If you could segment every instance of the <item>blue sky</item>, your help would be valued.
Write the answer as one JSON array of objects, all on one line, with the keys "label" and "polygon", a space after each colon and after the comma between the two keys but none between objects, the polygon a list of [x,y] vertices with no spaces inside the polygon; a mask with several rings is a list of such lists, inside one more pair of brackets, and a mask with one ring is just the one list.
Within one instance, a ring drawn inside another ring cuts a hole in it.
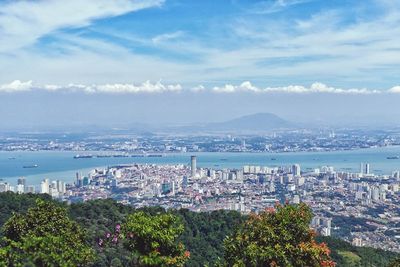
[{"label": "blue sky", "polygon": [[[64,97],[65,101],[86,95],[95,99],[116,94],[113,105],[118,105],[119,99],[127,98],[144,103],[150,99],[156,107],[166,97],[181,104],[195,98],[206,102],[210,96],[221,100],[231,94],[246,95],[246,99],[264,99],[294,97],[305,94],[310,105],[322,97],[328,98],[334,93],[338,99],[351,98],[362,95],[369,96],[365,102],[374,105],[378,95],[381,99],[398,98],[400,91],[400,2],[389,0],[350,1],[346,0],[213,0],[71,0],[67,1],[53,0],[22,1],[0,0],[0,95],[8,99],[7,107],[33,94],[43,96],[46,100]],[[274,112],[265,107],[254,110],[250,101],[241,105],[241,110],[226,112],[217,118],[225,119],[231,115],[256,111]],[[191,119],[177,116],[178,111],[172,112],[167,117],[176,116],[176,121],[185,122]],[[283,114],[289,117],[297,117],[296,107]],[[305,120],[313,113],[306,108],[300,120]],[[141,117],[139,112],[133,108],[126,108],[128,114],[139,114],[136,119]],[[346,113],[352,106],[340,106]],[[161,119],[156,111],[152,120]],[[326,119],[340,116],[332,113]],[[101,115],[93,116],[93,120],[101,119]],[[198,121],[206,119],[193,115]],[[186,99],[176,95],[184,93]],[[15,115],[17,121],[24,117]],[[344,101],[338,100],[335,106]]]}]

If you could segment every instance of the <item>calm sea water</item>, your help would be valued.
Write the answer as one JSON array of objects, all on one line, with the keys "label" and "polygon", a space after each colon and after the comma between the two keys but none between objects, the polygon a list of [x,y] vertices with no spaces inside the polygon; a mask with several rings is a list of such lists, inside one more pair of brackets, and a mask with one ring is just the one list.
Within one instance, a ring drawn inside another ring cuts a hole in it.
[{"label": "calm sea water", "polygon": [[[309,168],[314,168],[326,165],[334,166],[338,170],[358,172],[359,168],[361,162],[368,162],[371,166],[371,171],[377,174],[390,174],[392,171],[400,169],[400,160],[396,159],[387,159],[388,156],[400,156],[400,147],[385,147],[350,151],[316,152],[276,153],[185,153],[167,154],[162,157],[124,158],[100,158],[74,159],[73,157],[78,152],[52,151],[26,152],[0,152],[0,179],[15,185],[18,177],[24,176],[27,180],[27,184],[38,185],[42,179],[47,178],[53,180],[58,179],[68,182],[74,181],[75,173],[78,172],[85,174],[95,167],[104,167],[118,164],[141,163],[170,164],[189,164],[191,155],[197,155],[198,167],[227,168],[240,168],[244,165],[279,166],[290,165],[296,163],[300,164],[303,170]],[[33,165],[38,164],[39,168],[22,168],[26,165]]]}]

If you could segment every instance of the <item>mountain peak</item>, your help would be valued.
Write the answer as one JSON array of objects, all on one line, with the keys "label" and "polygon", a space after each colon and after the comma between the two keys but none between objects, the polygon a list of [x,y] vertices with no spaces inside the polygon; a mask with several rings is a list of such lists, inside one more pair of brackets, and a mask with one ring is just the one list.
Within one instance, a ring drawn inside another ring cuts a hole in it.
[{"label": "mountain peak", "polygon": [[250,132],[260,131],[264,132],[284,128],[288,128],[292,127],[292,123],[289,122],[274,114],[270,113],[257,113],[253,114],[247,115],[233,119],[228,121],[217,123],[209,124],[207,128],[220,131],[252,131]]}]

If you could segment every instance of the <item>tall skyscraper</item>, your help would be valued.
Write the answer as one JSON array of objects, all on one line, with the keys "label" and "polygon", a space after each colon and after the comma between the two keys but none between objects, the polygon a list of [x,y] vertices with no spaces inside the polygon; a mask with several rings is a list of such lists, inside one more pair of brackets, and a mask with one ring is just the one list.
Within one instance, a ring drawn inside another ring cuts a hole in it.
[{"label": "tall skyscraper", "polygon": [[365,173],[366,174],[368,174],[366,175],[370,174],[370,167],[369,163],[366,163],[365,166],[365,171],[364,169]]},{"label": "tall skyscraper", "polygon": [[294,164],[292,167],[292,172],[293,176],[300,176],[301,174],[301,169],[299,164]]},{"label": "tall skyscraper", "polygon": [[368,163],[361,163],[360,166],[360,173],[362,174],[366,174],[366,175],[370,174],[370,164]]},{"label": "tall skyscraper", "polygon": [[191,176],[194,177],[196,176],[197,164],[197,160],[196,156],[191,156]]}]

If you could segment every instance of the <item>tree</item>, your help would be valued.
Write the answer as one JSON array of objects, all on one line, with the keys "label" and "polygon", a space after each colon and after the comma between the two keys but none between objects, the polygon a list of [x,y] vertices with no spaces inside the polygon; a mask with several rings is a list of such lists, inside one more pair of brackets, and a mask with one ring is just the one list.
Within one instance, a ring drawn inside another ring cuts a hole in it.
[{"label": "tree", "polygon": [[40,266],[81,266],[90,264],[94,257],[93,250],[85,244],[85,237],[83,231],[78,224],[68,218],[66,209],[54,203],[54,202],[37,199],[36,206],[29,209],[26,214],[14,214],[4,225],[2,229],[4,236],[1,243],[0,250],[0,265],[15,266],[25,266],[29,265]]},{"label": "tree", "polygon": [[176,241],[184,230],[183,226],[178,217],[168,213],[154,215],[150,215],[141,211],[132,214],[128,216],[126,223],[122,225],[122,232],[126,239],[126,243],[128,248],[133,254],[137,260],[136,264],[140,266],[183,266],[186,261],[190,256],[190,252],[186,251],[183,244]]},{"label": "tree", "polygon": [[390,263],[389,267],[400,267],[400,258],[396,260],[391,263]]},{"label": "tree", "polygon": [[226,266],[283,266],[287,267],[294,266],[334,266],[335,264],[329,257],[330,252],[327,246],[323,243],[317,244],[314,239],[315,233],[308,227],[312,217],[311,209],[305,204],[298,205],[277,205],[275,209],[271,208],[257,215],[255,214],[250,215],[249,219],[231,236],[227,238],[224,243],[225,252],[224,257]]}]

